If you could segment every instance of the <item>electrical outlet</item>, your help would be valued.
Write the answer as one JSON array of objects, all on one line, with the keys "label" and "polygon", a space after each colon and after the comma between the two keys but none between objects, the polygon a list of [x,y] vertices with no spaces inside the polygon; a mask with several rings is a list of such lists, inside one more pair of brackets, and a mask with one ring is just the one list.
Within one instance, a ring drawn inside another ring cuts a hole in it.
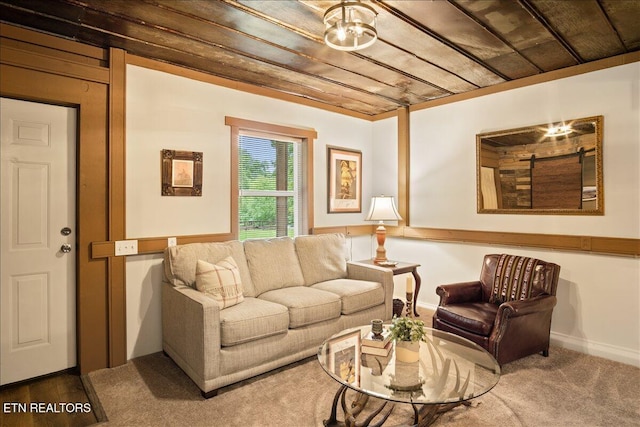
[{"label": "electrical outlet", "polygon": [[168,247],[172,247],[177,245],[177,238],[175,237],[169,237],[167,240],[167,245]]},{"label": "electrical outlet", "polygon": [[138,253],[138,240],[125,240],[123,241],[116,241],[115,246],[115,255],[118,256],[130,255],[134,255]]}]

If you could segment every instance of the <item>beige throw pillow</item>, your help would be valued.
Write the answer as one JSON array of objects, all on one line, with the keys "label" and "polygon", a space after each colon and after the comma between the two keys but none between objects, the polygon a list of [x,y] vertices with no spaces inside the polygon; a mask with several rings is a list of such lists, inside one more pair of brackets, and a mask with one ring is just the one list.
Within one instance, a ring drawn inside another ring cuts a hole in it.
[{"label": "beige throw pillow", "polygon": [[229,256],[216,264],[212,264],[201,260],[197,260],[196,271],[196,288],[202,292],[216,300],[221,309],[235,305],[243,301],[243,290],[239,270],[233,258]]}]

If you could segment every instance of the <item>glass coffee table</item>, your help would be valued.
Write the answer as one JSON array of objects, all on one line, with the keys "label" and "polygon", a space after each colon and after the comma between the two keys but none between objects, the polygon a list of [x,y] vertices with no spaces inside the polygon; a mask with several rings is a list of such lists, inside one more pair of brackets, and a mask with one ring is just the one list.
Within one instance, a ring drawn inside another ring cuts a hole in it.
[{"label": "glass coffee table", "polygon": [[[362,352],[361,341],[371,330],[371,326],[367,325],[342,331],[326,340],[318,349],[318,359],[321,366],[340,386],[334,398],[330,418],[324,421],[325,426],[346,426],[355,425],[355,419],[365,408],[369,397],[376,397],[385,401],[378,407],[367,411],[367,418],[358,426],[367,426],[376,418],[375,426],[380,426],[390,416],[394,403],[404,403],[413,405],[414,416],[413,425],[422,427],[430,425],[443,413],[461,404],[470,405],[469,401],[491,390],[498,382],[500,375],[500,366],[491,354],[473,342],[453,334],[425,327],[425,341],[420,343],[418,362],[409,363],[397,361],[393,342],[388,355],[375,355]],[[349,388],[357,392],[351,404],[346,404],[346,392]],[[340,402],[344,415],[344,421],[338,420],[338,406]]]}]

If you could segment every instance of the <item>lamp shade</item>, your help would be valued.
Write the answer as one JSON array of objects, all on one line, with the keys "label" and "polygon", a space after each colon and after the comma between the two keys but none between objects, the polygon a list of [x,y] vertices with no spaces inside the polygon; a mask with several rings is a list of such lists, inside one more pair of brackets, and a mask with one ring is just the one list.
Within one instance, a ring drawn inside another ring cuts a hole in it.
[{"label": "lamp shade", "polygon": [[370,221],[382,221],[403,220],[399,214],[395,205],[394,198],[391,196],[374,196],[372,198],[370,210],[365,220]]}]

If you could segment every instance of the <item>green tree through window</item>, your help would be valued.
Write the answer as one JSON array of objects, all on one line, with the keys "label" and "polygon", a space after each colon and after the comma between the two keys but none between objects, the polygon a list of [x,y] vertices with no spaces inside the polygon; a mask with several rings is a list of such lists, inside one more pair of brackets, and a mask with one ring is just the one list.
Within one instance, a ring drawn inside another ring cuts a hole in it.
[{"label": "green tree through window", "polygon": [[301,144],[240,134],[239,139],[238,155],[239,159],[238,178],[240,191],[239,200],[239,239],[290,236],[295,235],[297,206],[299,195],[299,186],[296,181],[301,162],[299,153]]}]

